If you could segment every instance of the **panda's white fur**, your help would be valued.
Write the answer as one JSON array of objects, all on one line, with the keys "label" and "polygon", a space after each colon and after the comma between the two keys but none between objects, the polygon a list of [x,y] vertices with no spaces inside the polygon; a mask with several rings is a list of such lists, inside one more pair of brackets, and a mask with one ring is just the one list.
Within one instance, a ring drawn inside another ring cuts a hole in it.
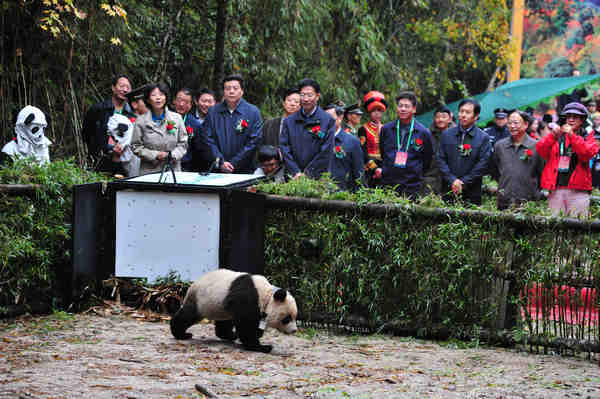
[{"label": "panda's white fur", "polygon": [[204,318],[215,321],[216,334],[221,338],[229,340],[240,339],[246,349],[267,352],[273,348],[269,345],[260,345],[259,340],[265,327],[275,328],[287,334],[296,332],[297,307],[295,300],[291,294],[270,284],[264,276],[237,272],[226,269],[219,269],[205,274],[192,284],[187,292],[181,308],[171,320],[171,331],[176,339],[191,339],[191,334],[185,332],[189,327]]}]

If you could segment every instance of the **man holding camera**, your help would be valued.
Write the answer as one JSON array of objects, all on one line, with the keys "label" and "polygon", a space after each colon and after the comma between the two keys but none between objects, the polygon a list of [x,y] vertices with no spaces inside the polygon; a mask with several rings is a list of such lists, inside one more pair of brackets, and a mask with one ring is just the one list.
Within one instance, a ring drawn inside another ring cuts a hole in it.
[{"label": "man holding camera", "polygon": [[559,124],[550,124],[551,132],[536,144],[536,152],[547,162],[542,174],[541,183],[541,188],[549,191],[548,202],[553,214],[557,216],[561,214],[577,217],[584,217],[588,216],[590,194],[592,187],[592,179],[590,165],[590,160],[599,152],[599,147],[594,138],[593,134],[588,134],[585,128],[588,113],[586,107],[577,101],[568,104],[563,108]]}]

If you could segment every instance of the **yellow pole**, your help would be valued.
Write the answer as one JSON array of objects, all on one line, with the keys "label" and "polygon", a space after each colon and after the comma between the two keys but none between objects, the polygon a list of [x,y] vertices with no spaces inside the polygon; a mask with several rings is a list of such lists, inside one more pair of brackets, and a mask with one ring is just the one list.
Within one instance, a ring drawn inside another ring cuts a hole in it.
[{"label": "yellow pole", "polygon": [[524,6],[524,0],[514,0],[513,5],[511,35],[511,40],[514,51],[512,59],[512,64],[509,70],[508,82],[516,81],[520,79],[520,69],[522,52],[523,32]]}]

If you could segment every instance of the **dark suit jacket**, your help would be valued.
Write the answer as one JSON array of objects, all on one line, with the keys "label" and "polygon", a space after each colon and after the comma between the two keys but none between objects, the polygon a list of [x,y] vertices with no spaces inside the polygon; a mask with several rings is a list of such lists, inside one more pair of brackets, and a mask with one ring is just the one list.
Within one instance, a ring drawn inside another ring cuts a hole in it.
[{"label": "dark suit jacket", "polygon": [[280,135],[281,117],[270,119],[264,122],[262,132],[263,135],[261,145],[272,145],[278,148],[280,140]]}]

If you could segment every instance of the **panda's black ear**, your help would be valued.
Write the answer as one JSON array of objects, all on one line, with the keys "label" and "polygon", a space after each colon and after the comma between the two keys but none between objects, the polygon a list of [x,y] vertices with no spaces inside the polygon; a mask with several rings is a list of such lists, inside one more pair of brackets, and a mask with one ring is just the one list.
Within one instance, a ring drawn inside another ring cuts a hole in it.
[{"label": "panda's black ear", "polygon": [[25,125],[30,125],[28,124],[32,123],[35,118],[35,117],[34,113],[30,113],[27,117],[24,122]]},{"label": "panda's black ear", "polygon": [[274,299],[277,301],[282,302],[285,300],[287,293],[288,292],[284,289],[279,288],[274,294]]}]

